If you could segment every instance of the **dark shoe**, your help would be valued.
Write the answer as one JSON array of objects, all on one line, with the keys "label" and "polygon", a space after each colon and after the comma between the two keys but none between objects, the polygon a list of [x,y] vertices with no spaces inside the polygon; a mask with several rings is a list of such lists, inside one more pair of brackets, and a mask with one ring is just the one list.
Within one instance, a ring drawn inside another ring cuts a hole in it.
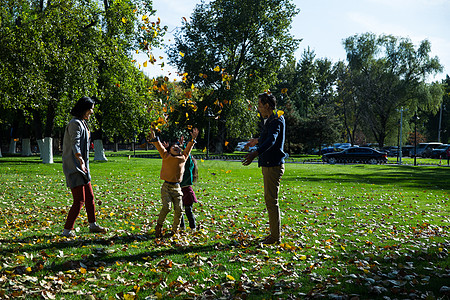
[{"label": "dark shoe", "polygon": [[162,225],[158,224],[157,224],[155,228],[155,235],[158,239],[158,237],[162,237]]},{"label": "dark shoe", "polygon": [[278,244],[280,243],[280,239],[276,239],[269,235],[269,236],[265,238],[262,242],[262,244],[270,245],[274,244]]},{"label": "dark shoe", "polygon": [[61,235],[61,236],[69,238],[73,238],[77,236],[76,235],[72,230],[68,232],[63,232]]},{"label": "dark shoe", "polygon": [[107,228],[101,227],[103,226],[96,225],[92,227],[90,227],[89,231],[92,233],[105,233],[107,232]]}]

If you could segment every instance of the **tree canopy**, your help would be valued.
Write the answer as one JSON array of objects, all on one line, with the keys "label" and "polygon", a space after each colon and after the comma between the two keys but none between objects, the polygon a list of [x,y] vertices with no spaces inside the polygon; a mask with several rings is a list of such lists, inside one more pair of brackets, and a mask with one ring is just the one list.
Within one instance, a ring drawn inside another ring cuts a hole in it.
[{"label": "tree canopy", "polygon": [[257,0],[216,0],[206,4],[202,3],[196,6],[190,21],[185,23],[176,35],[175,44],[169,49],[169,56],[171,63],[177,67],[180,73],[184,73],[188,84],[193,84],[202,91],[199,95],[198,101],[199,111],[209,108],[219,117],[219,131],[227,129],[227,135],[231,137],[249,136],[255,128],[251,121],[255,119],[254,107],[256,103],[256,95],[270,88],[276,80],[278,71],[283,63],[291,57],[297,47],[299,41],[293,38],[289,31],[293,17],[299,12],[290,0],[271,0],[267,1]]}]

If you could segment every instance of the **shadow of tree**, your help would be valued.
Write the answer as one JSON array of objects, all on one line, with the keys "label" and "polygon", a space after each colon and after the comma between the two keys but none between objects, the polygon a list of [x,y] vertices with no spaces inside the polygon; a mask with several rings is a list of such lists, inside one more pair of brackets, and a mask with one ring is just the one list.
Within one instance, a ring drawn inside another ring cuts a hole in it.
[{"label": "shadow of tree", "polygon": [[[347,173],[343,172],[339,172],[333,173],[333,179],[330,178],[329,174],[324,174],[318,173],[302,177],[303,181],[319,182],[323,181],[332,182],[339,180],[340,183],[363,183],[379,185],[389,185],[398,184],[404,186],[416,187],[420,186],[426,189],[435,189],[450,190],[450,185],[447,183],[450,182],[450,173],[448,169],[436,167],[424,168],[417,168],[413,166],[398,166],[394,168],[386,166],[371,170],[364,169],[364,173],[360,173],[356,170],[364,168],[363,164],[360,166],[351,166],[356,171]],[[283,177],[283,181],[297,181],[299,177],[291,175],[287,172]]]}]

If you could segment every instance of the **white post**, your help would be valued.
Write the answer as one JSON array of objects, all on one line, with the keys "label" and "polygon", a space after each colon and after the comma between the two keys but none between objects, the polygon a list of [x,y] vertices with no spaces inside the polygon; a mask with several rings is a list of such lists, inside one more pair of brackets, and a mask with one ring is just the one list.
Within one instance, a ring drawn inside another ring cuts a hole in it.
[{"label": "white post", "polygon": [[43,159],[44,147],[44,139],[37,139],[38,146],[40,155],[40,158]]},{"label": "white post", "polygon": [[50,137],[45,137],[44,140],[44,150],[42,154],[41,152],[43,163],[48,164],[49,164],[53,163],[52,140],[52,138]]},{"label": "white post", "polygon": [[30,156],[32,155],[30,139],[29,138],[25,138],[23,139],[22,140],[22,156]]},{"label": "white post", "polygon": [[14,154],[16,153],[16,149],[17,143],[15,139],[13,138],[11,138],[10,143],[9,149],[9,153]]},{"label": "white post", "polygon": [[107,160],[103,146],[103,141],[100,139],[96,140],[94,140],[94,149],[95,153],[94,158],[95,161],[107,161]]}]

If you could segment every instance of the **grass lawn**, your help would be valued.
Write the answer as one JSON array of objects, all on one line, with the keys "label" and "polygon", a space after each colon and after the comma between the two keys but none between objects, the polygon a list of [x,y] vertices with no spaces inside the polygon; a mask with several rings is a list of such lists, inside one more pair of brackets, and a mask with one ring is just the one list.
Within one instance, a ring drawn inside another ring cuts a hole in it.
[{"label": "grass lawn", "polygon": [[[258,242],[267,234],[268,224],[263,197],[262,174],[256,163],[244,168],[240,163],[214,160],[198,160],[200,179],[194,189],[200,202],[193,206],[200,230],[156,239],[153,231],[160,208],[160,159],[109,157],[109,162],[91,162],[92,182],[96,199],[98,223],[111,229],[106,235],[89,234],[85,210],[75,223],[78,230],[76,239],[59,237],[73,198],[65,184],[60,157],[55,157],[55,164],[43,165],[38,158],[5,157],[0,159],[0,298],[91,299],[191,299],[195,298],[256,299],[291,298],[373,299],[388,296],[394,298],[448,299],[450,282],[449,234],[450,218],[449,196],[450,186],[450,168],[442,167],[383,165],[336,165],[288,163],[282,181],[280,203],[282,214],[283,237],[281,245],[263,246]],[[166,230],[173,219],[171,212],[166,221]]]}]

